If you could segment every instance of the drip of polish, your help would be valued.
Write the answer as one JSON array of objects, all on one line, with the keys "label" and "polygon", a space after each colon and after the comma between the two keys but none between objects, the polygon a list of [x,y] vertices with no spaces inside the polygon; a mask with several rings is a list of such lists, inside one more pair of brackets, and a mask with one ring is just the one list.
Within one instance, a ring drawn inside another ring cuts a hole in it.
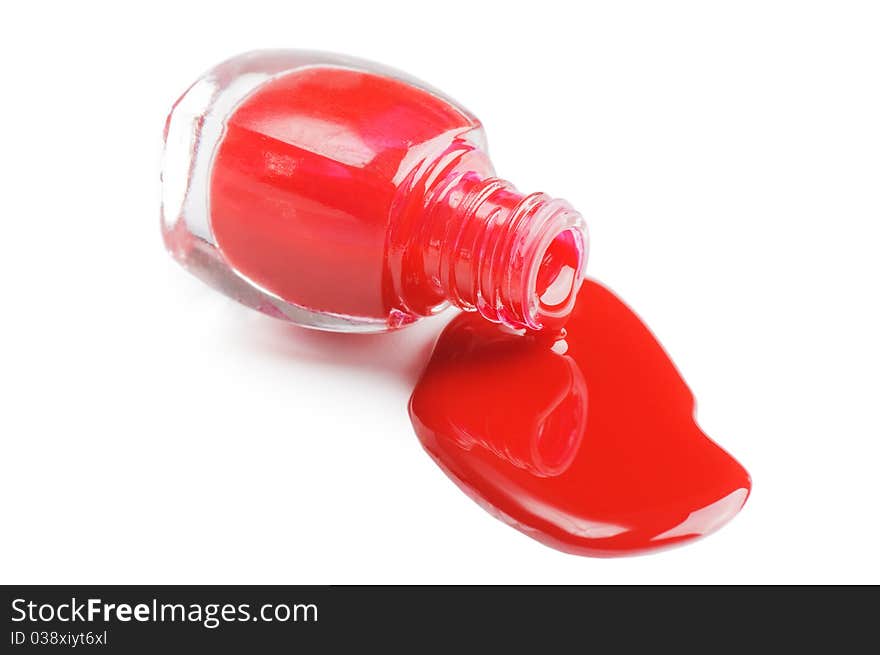
[{"label": "drip of polish", "polygon": [[421,443],[436,462],[461,489],[493,515],[539,541],[566,552],[591,556],[632,555],[686,542],[715,531],[739,512],[751,490],[750,476],[742,466],[701,431],[694,419],[694,397],[669,358],[645,325],[619,298],[598,283],[586,280],[565,330],[556,336],[518,333],[465,314],[453,320],[443,333],[410,401],[410,416]]}]

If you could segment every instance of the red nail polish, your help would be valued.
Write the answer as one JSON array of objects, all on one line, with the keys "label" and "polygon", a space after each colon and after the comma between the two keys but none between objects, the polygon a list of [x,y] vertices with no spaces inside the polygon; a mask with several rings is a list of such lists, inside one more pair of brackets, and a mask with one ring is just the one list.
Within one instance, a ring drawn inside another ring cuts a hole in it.
[{"label": "red nail polish", "polygon": [[510,327],[536,330],[561,325],[571,311],[583,278],[588,246],[584,220],[567,202],[540,194],[524,195],[494,174],[480,121],[458,104],[419,81],[378,65],[341,56],[293,51],[262,51],[234,57],[209,71],[178,100],[167,120],[163,169],[163,233],[168,250],[188,270],[240,302],[271,315],[310,327],[340,331],[380,331],[402,326],[453,305]]},{"label": "red nail polish", "polygon": [[749,495],[751,483],[747,470],[702,432],[694,419],[694,397],[672,362],[641,320],[611,292],[591,280],[585,281],[561,339],[545,333],[523,336],[465,314],[454,319],[444,331],[410,401],[410,414],[421,443],[443,470],[469,495],[492,514],[543,543],[580,555],[607,556],[641,553],[686,542],[715,531],[736,515]]}]

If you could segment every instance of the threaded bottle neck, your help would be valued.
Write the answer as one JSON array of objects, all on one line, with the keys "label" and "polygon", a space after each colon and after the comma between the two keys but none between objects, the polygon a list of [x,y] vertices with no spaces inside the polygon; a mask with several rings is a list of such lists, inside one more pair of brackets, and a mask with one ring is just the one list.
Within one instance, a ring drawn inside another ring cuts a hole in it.
[{"label": "threaded bottle neck", "polygon": [[426,274],[442,288],[443,295],[454,305],[466,310],[475,310],[488,320],[516,329],[559,329],[570,314],[583,279],[588,249],[586,226],[581,216],[567,202],[538,193],[523,196],[509,182],[496,178],[483,178],[473,173],[466,173],[444,183],[442,192],[433,198],[428,210],[433,228],[429,248],[433,255],[425,258]]}]

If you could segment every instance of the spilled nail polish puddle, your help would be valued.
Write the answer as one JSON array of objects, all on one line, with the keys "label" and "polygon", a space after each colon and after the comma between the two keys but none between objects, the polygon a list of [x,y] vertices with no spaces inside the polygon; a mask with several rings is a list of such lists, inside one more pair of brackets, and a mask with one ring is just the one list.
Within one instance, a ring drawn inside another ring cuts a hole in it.
[{"label": "spilled nail polish puddle", "polygon": [[631,555],[686,542],[715,531],[739,512],[752,488],[749,475],[740,464],[704,434],[694,420],[694,397],[667,354],[642,322],[613,292],[588,279],[579,293],[575,309],[562,336],[518,335],[473,314],[461,314],[446,327],[410,400],[410,415],[421,444],[453,481],[491,514],[543,543],[566,552],[592,556]]}]

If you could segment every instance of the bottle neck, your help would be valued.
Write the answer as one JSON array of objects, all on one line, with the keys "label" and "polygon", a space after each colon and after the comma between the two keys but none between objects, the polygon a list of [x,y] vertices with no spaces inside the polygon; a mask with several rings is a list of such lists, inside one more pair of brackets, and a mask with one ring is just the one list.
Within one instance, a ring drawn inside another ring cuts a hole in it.
[{"label": "bottle neck", "polygon": [[523,195],[506,181],[469,172],[449,177],[424,199],[428,229],[421,245],[425,279],[431,280],[448,302],[465,310],[477,311],[488,320],[516,329],[560,329],[570,313],[583,280],[588,251],[588,238],[584,219],[567,202],[539,193]]}]

